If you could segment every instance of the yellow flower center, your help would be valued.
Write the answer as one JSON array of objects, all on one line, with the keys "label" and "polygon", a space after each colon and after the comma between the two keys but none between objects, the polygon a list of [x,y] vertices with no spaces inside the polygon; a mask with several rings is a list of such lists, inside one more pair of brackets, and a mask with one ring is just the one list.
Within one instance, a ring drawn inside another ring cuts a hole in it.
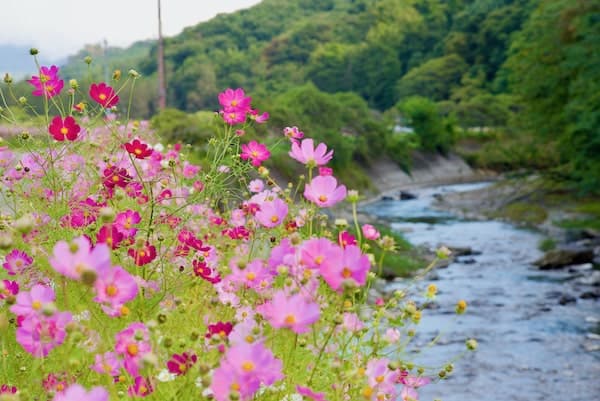
[{"label": "yellow flower center", "polygon": [[274,214],[271,218],[272,223],[277,223],[279,221],[279,217],[275,215]]},{"label": "yellow flower center", "polygon": [[38,310],[41,309],[42,305],[42,303],[38,300],[36,300],[32,302],[32,307],[34,310]]},{"label": "yellow flower center", "polygon": [[54,90],[54,86],[52,85],[46,85],[46,91],[48,92],[52,92]]},{"label": "yellow flower center", "polygon": [[231,106],[236,107],[238,103],[236,100],[234,100],[231,102]]},{"label": "yellow flower center", "polygon": [[324,203],[325,202],[329,199],[324,195],[320,195],[318,199],[319,201]]},{"label": "yellow flower center", "polygon": [[178,369],[181,373],[183,373],[187,370],[187,366],[184,364],[179,364]]},{"label": "yellow flower center", "polygon": [[113,175],[112,180],[112,181],[116,183],[117,182],[119,181],[119,176],[117,175]]},{"label": "yellow flower center", "polygon": [[127,353],[131,356],[135,356],[138,354],[139,350],[137,344],[129,344],[127,347]]},{"label": "yellow flower center", "polygon": [[68,128],[64,127],[63,126],[60,130],[60,133],[64,135],[67,135],[68,131],[69,132]]},{"label": "yellow flower center", "polygon": [[320,255],[315,258],[315,262],[318,266],[319,265],[323,262],[324,258],[322,255]]},{"label": "yellow flower center", "polygon": [[117,287],[113,284],[111,284],[107,286],[105,291],[106,293],[109,297],[114,297],[116,294],[117,296],[118,291]]},{"label": "yellow flower center", "polygon": [[292,325],[296,323],[296,321],[297,321],[295,316],[291,314],[287,315],[284,321],[285,321],[285,324],[290,325]]},{"label": "yellow flower center", "polygon": [[99,96],[98,95],[99,99],[103,101],[106,100],[107,96],[103,93],[102,93]]},{"label": "yellow flower center", "polygon": [[249,361],[244,361],[241,366],[244,371],[246,372],[250,372],[254,370],[255,368],[255,366],[253,362]]},{"label": "yellow flower center", "polygon": [[137,155],[141,155],[142,151],[141,149],[137,148],[134,150],[134,153]]},{"label": "yellow flower center", "polygon": [[144,395],[148,393],[148,388],[146,386],[142,385],[139,388],[139,393],[142,395]]},{"label": "yellow flower center", "polygon": [[112,370],[112,366],[107,363],[104,363],[102,367],[103,367],[103,370],[107,373],[111,372]]},{"label": "yellow flower center", "polygon": [[348,267],[344,267],[344,269],[342,271],[342,277],[347,278],[351,277],[352,273],[352,272]]},{"label": "yellow flower center", "polygon": [[368,386],[363,389],[362,394],[365,398],[370,398],[372,396],[373,392],[373,388],[372,388]]},{"label": "yellow flower center", "polygon": [[235,382],[230,385],[230,389],[233,391],[239,391],[241,387],[240,386],[237,382]]},{"label": "yellow flower center", "polygon": [[252,281],[256,278],[256,274],[254,272],[250,272],[246,274],[246,279],[250,281]]},{"label": "yellow flower center", "polygon": [[254,341],[254,337],[251,335],[249,335],[245,337],[245,341],[248,343],[253,343]]},{"label": "yellow flower center", "polygon": [[378,377],[377,375],[375,379],[377,383],[382,383],[384,381],[384,377],[383,375],[379,375]]},{"label": "yellow flower center", "polygon": [[120,315],[123,316],[127,316],[130,312],[129,308],[125,306],[122,306],[120,309]]}]

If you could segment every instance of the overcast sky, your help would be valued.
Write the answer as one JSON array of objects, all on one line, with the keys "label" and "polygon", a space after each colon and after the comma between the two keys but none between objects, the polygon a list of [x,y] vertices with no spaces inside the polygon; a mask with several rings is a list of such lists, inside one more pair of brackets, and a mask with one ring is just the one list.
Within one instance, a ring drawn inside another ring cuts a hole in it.
[{"label": "overcast sky", "polygon": [[[0,0],[0,44],[11,44],[38,47],[43,54],[53,59],[62,58],[81,49],[84,44],[97,43],[106,39],[109,45],[126,46],[138,40],[157,38],[157,0]],[[163,21],[163,35],[171,36],[181,32],[183,28],[211,18],[221,12],[230,12],[257,4],[261,0],[161,0]]]}]

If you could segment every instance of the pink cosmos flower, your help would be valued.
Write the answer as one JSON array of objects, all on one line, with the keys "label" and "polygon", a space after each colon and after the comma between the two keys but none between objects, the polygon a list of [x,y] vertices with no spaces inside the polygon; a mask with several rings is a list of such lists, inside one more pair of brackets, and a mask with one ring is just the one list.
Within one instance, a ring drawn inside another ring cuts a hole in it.
[{"label": "pink cosmos flower", "polygon": [[365,285],[367,274],[370,268],[370,263],[368,257],[361,253],[359,246],[353,245],[343,249],[343,253],[341,261],[337,263],[329,265],[327,269],[321,268],[320,271],[322,276],[332,289],[338,291],[342,290],[343,283],[347,281],[351,282],[355,285]]},{"label": "pink cosmos flower", "polygon": [[16,281],[2,280],[0,283],[0,300],[4,299],[8,296],[12,295],[14,296],[18,294],[19,290],[19,286],[17,282]]},{"label": "pink cosmos flower", "polygon": [[68,243],[65,241],[60,241],[54,246],[53,255],[50,259],[51,266],[58,272],[69,278],[79,280],[85,272],[92,272],[98,275],[102,275],[110,266],[110,251],[107,245],[102,243],[97,244],[92,250],[90,242],[85,236],[81,236]]},{"label": "pink cosmos flower", "polygon": [[89,392],[85,390],[85,388],[78,384],[73,384],[62,392],[58,392],[53,399],[53,401],[109,401],[109,394],[105,388],[97,386],[91,389]]},{"label": "pink cosmos flower", "polygon": [[58,312],[49,317],[32,314],[28,316],[21,322],[21,326],[17,328],[16,335],[17,342],[28,352],[35,357],[46,357],[53,348],[62,344],[66,336],[66,332],[65,328],[72,319],[72,315],[67,312]]},{"label": "pink cosmos flower", "polygon": [[330,207],[341,201],[345,198],[347,193],[346,188],[344,185],[337,186],[337,180],[332,176],[317,176],[308,184],[306,184],[304,194],[305,198],[311,201],[320,207]]},{"label": "pink cosmos flower", "polygon": [[149,333],[148,328],[142,323],[136,322],[131,324],[125,329],[116,334],[115,352],[124,358],[123,365],[126,371],[133,377],[139,376],[139,372],[143,357],[147,354],[151,352],[151,346],[149,340]]},{"label": "pink cosmos flower", "polygon": [[5,168],[9,166],[10,166],[14,159],[14,154],[10,149],[9,147],[5,146],[1,146],[0,149],[0,168]]},{"label": "pink cosmos flower", "polygon": [[373,400],[386,399],[396,399],[395,379],[397,378],[398,372],[394,370],[390,370],[388,367],[390,360],[386,358],[381,358],[377,359],[373,359],[368,362],[365,374],[367,375],[368,385],[373,391]]},{"label": "pink cosmos flower", "polygon": [[171,358],[167,363],[167,368],[169,372],[178,376],[186,374],[189,369],[195,364],[197,360],[197,356],[194,354],[189,354],[185,352],[181,354],[173,354]]},{"label": "pink cosmos flower", "polygon": [[95,371],[101,374],[107,374],[111,376],[117,376],[122,366],[122,364],[118,357],[116,353],[112,352],[107,352],[103,354],[95,354],[95,363],[90,367]]},{"label": "pink cosmos flower", "polygon": [[229,395],[233,391],[238,392],[242,401],[246,401],[252,398],[259,388],[261,383],[266,386],[271,386],[274,382],[283,378],[282,367],[282,362],[273,356],[272,352],[268,349],[260,342],[249,343],[243,342],[228,349],[221,361],[221,365],[214,372],[211,384],[211,389],[217,401],[230,401]]},{"label": "pink cosmos flower", "polygon": [[340,264],[343,256],[342,249],[326,238],[311,238],[311,239],[304,241],[300,247],[300,260],[302,264],[311,269],[324,270],[333,270],[335,266]]},{"label": "pink cosmos flower", "polygon": [[385,333],[384,335],[384,339],[388,342],[392,344],[393,344],[399,341],[400,339],[401,334],[399,330],[395,328],[388,328]]},{"label": "pink cosmos flower", "polygon": [[71,116],[67,116],[64,120],[59,116],[55,116],[52,120],[48,128],[49,133],[52,135],[55,140],[59,141],[63,141],[66,139],[70,141],[73,141],[77,139],[78,135],[81,130],[80,126],[76,124],[75,119]]},{"label": "pink cosmos flower", "polygon": [[246,97],[243,88],[238,88],[234,90],[229,88],[223,92],[218,95],[219,102],[225,112],[234,110],[238,110],[244,113],[244,114],[250,110],[251,97]]},{"label": "pink cosmos flower", "polygon": [[93,83],[90,87],[89,94],[92,99],[105,108],[109,108],[115,106],[119,101],[119,96],[114,92],[113,88],[109,86],[103,82],[98,84]]},{"label": "pink cosmos flower", "polygon": [[145,397],[149,395],[154,391],[153,387],[150,382],[146,379],[139,376],[135,378],[133,385],[129,387],[128,391],[128,395],[133,396]]},{"label": "pink cosmos flower", "polygon": [[327,401],[325,398],[325,394],[323,393],[319,393],[315,392],[308,387],[304,387],[299,385],[297,385],[295,390],[299,393],[298,394],[306,398],[308,398],[314,401]]},{"label": "pink cosmos flower", "polygon": [[288,138],[293,142],[295,142],[299,139],[301,139],[304,137],[304,133],[297,128],[299,127],[294,126],[292,127],[285,127],[283,130],[284,136]]},{"label": "pink cosmos flower", "polygon": [[8,274],[11,275],[22,274],[24,270],[32,264],[33,258],[28,255],[23,251],[15,249],[5,256],[5,261],[3,264],[3,268],[7,270]]},{"label": "pink cosmos flower", "polygon": [[328,167],[324,167],[322,166],[318,168],[319,174],[319,175],[324,176],[328,176],[333,175],[333,169]]},{"label": "pink cosmos flower", "polygon": [[266,201],[260,204],[260,209],[255,215],[256,220],[263,226],[268,228],[272,228],[277,226],[281,224],[285,219],[288,213],[288,208],[287,203],[277,197],[271,201]]},{"label": "pink cosmos flower", "polygon": [[242,144],[241,146],[242,152],[240,156],[241,159],[246,160],[250,159],[253,166],[258,167],[260,166],[262,162],[266,160],[270,157],[270,153],[266,146],[255,141],[252,141],[247,144]]},{"label": "pink cosmos flower", "polygon": [[364,224],[362,227],[362,232],[365,238],[371,240],[377,240],[380,236],[380,234],[378,230],[373,226],[369,224]]},{"label": "pink cosmos flower", "polygon": [[246,120],[246,113],[242,111],[238,110],[231,110],[229,111],[222,111],[221,114],[225,122],[230,125],[234,125],[244,123]]},{"label": "pink cosmos flower", "polygon": [[282,289],[275,293],[271,301],[259,307],[259,311],[269,322],[274,328],[288,328],[298,334],[305,333],[311,330],[309,326],[318,321],[320,314],[320,309],[318,303],[307,301],[306,297],[300,294],[295,294],[288,297]]},{"label": "pink cosmos flower", "polygon": [[333,150],[327,151],[327,146],[323,143],[319,143],[315,149],[314,143],[312,138],[307,138],[302,140],[300,145],[296,142],[292,142],[292,147],[289,153],[290,157],[310,167],[325,165],[333,158]]},{"label": "pink cosmos flower", "polygon": [[261,192],[264,188],[264,182],[260,179],[256,179],[249,182],[248,188],[250,192],[257,193]]},{"label": "pink cosmos flower", "polygon": [[105,270],[103,274],[99,275],[94,284],[96,295],[94,301],[101,303],[105,303],[110,304],[111,308],[116,309],[120,308],[124,304],[132,300],[137,296],[138,291],[138,287],[134,277],[121,267],[115,266],[114,268]]},{"label": "pink cosmos flower", "polygon": [[431,379],[427,377],[413,376],[404,371],[405,372],[401,372],[398,382],[402,383],[404,386],[400,394],[402,401],[418,401],[419,399],[418,393],[416,390],[421,387],[430,383]]},{"label": "pink cosmos flower", "polygon": [[250,114],[256,123],[261,124],[267,122],[270,116],[268,112],[263,112],[261,115],[258,110],[251,110]]},{"label": "pink cosmos flower", "polygon": [[52,98],[60,93],[64,86],[64,81],[59,78],[58,74],[59,68],[53,64],[51,67],[42,66],[40,69],[40,76],[34,76],[29,80],[27,82],[34,86],[35,90],[31,94],[35,96],[47,96],[48,98]]},{"label": "pink cosmos flower", "polygon": [[356,313],[352,313],[346,312],[343,316],[343,320],[342,327],[349,332],[356,332],[362,330],[365,326]]},{"label": "pink cosmos flower", "polygon": [[136,211],[132,210],[126,210],[125,212],[121,212],[117,214],[115,218],[114,225],[117,229],[120,232],[126,237],[134,237],[137,232],[137,228],[133,227],[141,222],[141,218],[140,214]]},{"label": "pink cosmos flower", "polygon": [[16,303],[10,307],[10,311],[19,316],[41,315],[44,306],[52,303],[55,299],[55,294],[52,288],[45,285],[37,284],[32,287],[30,291],[22,291],[16,295]]},{"label": "pink cosmos flower", "polygon": [[232,262],[232,273],[225,279],[230,281],[238,286],[242,286],[246,288],[251,288],[259,291],[271,286],[273,278],[268,269],[265,268],[264,260],[259,259],[255,259],[246,265],[245,265],[243,269],[239,267]]}]

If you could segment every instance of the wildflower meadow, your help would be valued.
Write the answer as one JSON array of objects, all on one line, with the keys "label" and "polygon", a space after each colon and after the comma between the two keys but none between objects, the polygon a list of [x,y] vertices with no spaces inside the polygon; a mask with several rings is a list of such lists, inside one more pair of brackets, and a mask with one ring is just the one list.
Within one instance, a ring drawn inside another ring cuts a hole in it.
[{"label": "wildflower meadow", "polygon": [[[372,288],[387,254],[395,251],[394,240],[355,218],[360,193],[342,184],[328,165],[336,151],[310,138],[297,127],[286,127],[275,142],[306,170],[295,183],[277,183],[265,164],[274,148],[258,140],[245,141],[245,130],[252,124],[268,124],[269,113],[253,109],[252,100],[242,89],[226,89],[219,95],[220,111],[215,114],[223,129],[208,142],[205,160],[194,160],[194,149],[179,143],[163,144],[147,123],[130,120],[129,108],[139,74],[135,70],[83,88],[74,77],[62,77],[58,66],[39,66],[30,81],[32,93],[15,93],[8,74],[0,91],[0,117],[3,125],[17,126],[16,113],[28,113],[32,120],[0,147],[1,205],[0,238],[0,400],[100,401],[126,399],[171,400],[264,401],[418,400],[419,388],[451,376],[454,365],[426,366],[419,363],[413,344],[425,307],[438,290],[432,285],[412,300],[408,290],[398,290],[387,296],[373,296]],[[331,207],[349,207],[355,219],[346,224],[334,224]],[[42,110],[29,104],[33,96],[43,100]],[[466,302],[457,300],[457,316],[465,312]],[[382,257],[375,261],[370,251],[379,247]],[[469,340],[464,350],[475,348],[475,341]]]}]

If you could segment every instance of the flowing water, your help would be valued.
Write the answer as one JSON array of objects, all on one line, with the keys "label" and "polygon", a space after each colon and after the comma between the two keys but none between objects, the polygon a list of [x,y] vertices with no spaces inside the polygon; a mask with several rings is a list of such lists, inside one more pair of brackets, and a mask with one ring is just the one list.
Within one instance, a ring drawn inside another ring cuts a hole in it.
[{"label": "flowing water", "polygon": [[[429,283],[435,283],[439,289],[435,308],[424,310],[415,343],[424,345],[440,334],[438,344],[414,356],[415,361],[430,366],[440,366],[462,352],[463,357],[454,363],[455,369],[449,379],[420,388],[420,400],[465,401],[585,401],[600,400],[600,342],[599,338],[600,302],[592,299],[581,299],[577,296],[591,287],[579,283],[582,272],[556,271],[539,271],[530,264],[542,254],[537,247],[543,235],[497,221],[465,221],[445,212],[432,209],[431,204],[436,193],[477,189],[486,183],[431,188],[417,191],[418,199],[401,201],[379,201],[364,207],[364,211],[389,221],[394,229],[404,232],[405,237],[415,245],[470,247],[481,254],[461,257],[447,268],[434,270],[416,287],[421,294]],[[467,314],[457,317],[453,307],[460,298],[468,302]],[[464,340],[471,337],[479,342],[478,351],[465,353]],[[569,294],[577,300],[561,306],[559,299]],[[388,285],[402,289],[407,285],[401,282]]]}]

